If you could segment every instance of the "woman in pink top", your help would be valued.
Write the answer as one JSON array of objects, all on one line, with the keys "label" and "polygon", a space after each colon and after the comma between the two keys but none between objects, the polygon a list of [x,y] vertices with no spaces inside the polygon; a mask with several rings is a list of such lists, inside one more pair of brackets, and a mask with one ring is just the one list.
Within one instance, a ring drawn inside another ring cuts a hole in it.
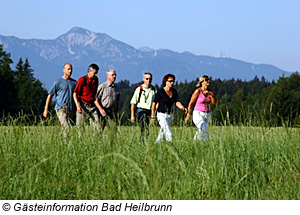
[{"label": "woman in pink top", "polygon": [[194,140],[201,140],[206,141],[208,138],[208,125],[210,117],[210,109],[209,104],[211,103],[215,105],[217,104],[217,101],[214,94],[212,90],[208,89],[209,84],[210,86],[210,81],[208,77],[209,76],[203,75],[199,80],[199,81],[196,87],[198,87],[194,92],[190,100],[186,117],[185,122],[189,122],[189,115],[193,107],[195,103],[195,105],[193,113],[193,121],[195,125],[196,125],[198,129],[194,137]]}]

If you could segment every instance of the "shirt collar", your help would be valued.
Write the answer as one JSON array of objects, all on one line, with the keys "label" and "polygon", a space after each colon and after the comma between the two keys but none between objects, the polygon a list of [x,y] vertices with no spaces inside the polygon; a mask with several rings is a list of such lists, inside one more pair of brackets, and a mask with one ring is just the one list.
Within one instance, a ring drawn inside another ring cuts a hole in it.
[{"label": "shirt collar", "polygon": [[114,83],[110,84],[107,80],[107,85],[110,86],[114,87],[116,85]]}]

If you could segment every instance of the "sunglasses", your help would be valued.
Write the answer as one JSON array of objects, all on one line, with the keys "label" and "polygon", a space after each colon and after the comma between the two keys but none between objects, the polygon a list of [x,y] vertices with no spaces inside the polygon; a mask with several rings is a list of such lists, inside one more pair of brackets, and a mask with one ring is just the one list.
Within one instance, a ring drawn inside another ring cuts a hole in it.
[{"label": "sunglasses", "polygon": [[147,80],[152,80],[152,78],[144,78]]},{"label": "sunglasses", "polygon": [[106,74],[109,74],[107,75],[117,76],[117,74],[116,73],[112,73],[110,72]]},{"label": "sunglasses", "polygon": [[174,83],[176,81],[172,80],[166,80],[170,83]]}]

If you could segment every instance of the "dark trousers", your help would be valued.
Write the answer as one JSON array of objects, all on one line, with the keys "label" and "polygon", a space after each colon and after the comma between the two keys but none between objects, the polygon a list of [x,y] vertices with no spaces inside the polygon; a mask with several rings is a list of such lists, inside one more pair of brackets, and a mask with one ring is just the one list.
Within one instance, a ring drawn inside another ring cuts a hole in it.
[{"label": "dark trousers", "polygon": [[114,120],[116,123],[117,125],[118,121],[118,111],[116,109],[108,108],[104,108],[105,112],[106,112],[106,116],[103,117],[100,113],[100,121],[102,129],[103,130],[108,122],[109,126],[110,126],[111,120]]},{"label": "dark trousers", "polygon": [[146,134],[148,137],[149,133],[149,118],[151,114],[151,110],[144,109],[138,108],[137,109],[137,114],[138,120],[141,124],[141,133],[143,136],[144,130],[146,130]]}]

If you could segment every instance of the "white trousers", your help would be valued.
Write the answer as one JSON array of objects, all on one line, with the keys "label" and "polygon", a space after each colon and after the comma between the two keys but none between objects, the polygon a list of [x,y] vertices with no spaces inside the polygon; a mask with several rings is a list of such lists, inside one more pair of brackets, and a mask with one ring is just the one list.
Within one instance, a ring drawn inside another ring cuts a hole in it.
[{"label": "white trousers", "polygon": [[173,120],[173,115],[172,115],[165,113],[158,112],[157,115],[157,119],[161,128],[160,129],[158,136],[156,140],[156,144],[157,143],[163,140],[163,139],[165,135],[166,141],[171,142],[172,140],[172,134],[170,128],[171,125]]},{"label": "white trousers", "polygon": [[196,132],[195,137],[194,135],[194,140],[201,140],[206,141],[208,138],[209,131],[208,129],[208,125],[210,118],[210,114],[209,112],[205,112],[194,110],[193,113],[193,121],[195,125],[196,125],[198,129]]}]

